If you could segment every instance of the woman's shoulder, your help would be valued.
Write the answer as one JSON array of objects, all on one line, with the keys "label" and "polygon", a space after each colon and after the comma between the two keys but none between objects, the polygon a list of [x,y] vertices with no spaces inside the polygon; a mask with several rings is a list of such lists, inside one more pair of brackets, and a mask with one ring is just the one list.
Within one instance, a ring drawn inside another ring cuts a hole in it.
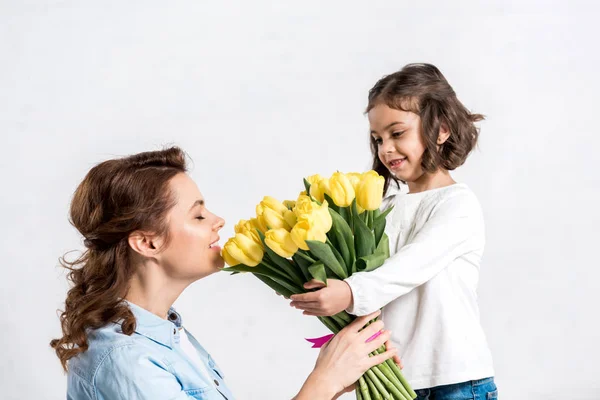
[{"label": "woman's shoulder", "polygon": [[70,375],[72,374],[92,385],[96,373],[106,362],[110,363],[112,358],[111,355],[116,351],[133,361],[144,353],[144,347],[137,339],[134,335],[130,336],[122,333],[120,325],[112,323],[101,328],[88,331],[88,346],[87,350],[70,359],[68,363],[68,370]]}]

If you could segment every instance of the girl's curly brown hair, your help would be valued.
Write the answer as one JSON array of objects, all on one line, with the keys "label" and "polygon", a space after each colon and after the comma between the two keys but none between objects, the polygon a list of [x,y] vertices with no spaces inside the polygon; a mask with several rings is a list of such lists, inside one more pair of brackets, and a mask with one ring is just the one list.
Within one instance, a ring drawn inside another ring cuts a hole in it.
[{"label": "girl's curly brown hair", "polygon": [[[402,70],[386,76],[379,80],[369,92],[366,113],[379,104],[384,104],[391,108],[415,113],[420,116],[421,122],[420,132],[426,147],[422,160],[422,169],[427,172],[433,172],[440,168],[448,170],[453,170],[462,165],[477,143],[480,130],[473,124],[484,119],[484,115],[471,113],[458,99],[453,89],[438,68],[430,64],[408,64]],[[377,142],[371,136],[371,149],[373,157],[373,169],[385,178],[385,191],[389,187],[390,181],[398,181],[379,159]],[[443,123],[449,129],[450,135],[444,144],[438,147],[437,142],[440,128]]]}]

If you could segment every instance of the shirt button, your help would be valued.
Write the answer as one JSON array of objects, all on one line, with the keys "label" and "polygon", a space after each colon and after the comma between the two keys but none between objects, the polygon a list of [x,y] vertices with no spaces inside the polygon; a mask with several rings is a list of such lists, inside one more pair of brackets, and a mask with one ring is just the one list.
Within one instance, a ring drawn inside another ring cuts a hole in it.
[{"label": "shirt button", "polygon": [[176,329],[174,329],[173,332],[173,334],[176,334]]},{"label": "shirt button", "polygon": [[216,386],[219,386],[219,382],[215,379],[214,378],[214,382]]}]

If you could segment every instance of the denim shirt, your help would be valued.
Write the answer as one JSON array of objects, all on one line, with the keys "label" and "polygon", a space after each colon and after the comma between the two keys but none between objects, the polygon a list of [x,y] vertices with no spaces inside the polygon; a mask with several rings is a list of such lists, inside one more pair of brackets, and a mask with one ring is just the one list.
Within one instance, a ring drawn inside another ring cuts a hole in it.
[{"label": "denim shirt", "polygon": [[180,337],[181,317],[173,308],[169,312],[169,320],[163,319],[136,305],[128,303],[136,319],[136,330],[131,336],[123,334],[120,324],[111,323],[102,328],[90,331],[88,335],[89,349],[73,358],[68,362],[67,400],[131,400],[140,399],[181,400],[185,399],[220,400],[233,400],[234,398],[224,382],[224,375],[211,357],[190,333],[186,331],[187,335],[210,374],[208,378],[186,355],[180,346]]}]

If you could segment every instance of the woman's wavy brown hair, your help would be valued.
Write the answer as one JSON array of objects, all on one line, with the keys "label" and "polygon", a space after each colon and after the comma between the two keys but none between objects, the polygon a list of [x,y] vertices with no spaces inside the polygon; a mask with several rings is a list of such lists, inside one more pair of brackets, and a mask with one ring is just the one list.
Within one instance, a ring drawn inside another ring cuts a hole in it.
[{"label": "woman's wavy brown hair", "polygon": [[[484,115],[471,113],[458,99],[453,89],[438,68],[430,64],[408,64],[399,71],[381,78],[368,93],[368,100],[367,113],[377,105],[384,104],[391,108],[415,113],[420,116],[421,122],[420,132],[426,148],[422,158],[422,169],[427,172],[433,172],[440,168],[448,170],[453,170],[462,165],[476,144],[479,136],[479,129],[473,124],[484,119]],[[378,145],[371,136],[371,149],[373,157],[373,169],[385,178],[385,191],[389,186],[391,180],[398,181],[380,160],[378,156]],[[438,148],[437,141],[441,124],[446,124],[450,132],[449,138]]]},{"label": "woman's wavy brown hair", "polygon": [[70,210],[70,222],[83,235],[86,249],[75,261],[67,261],[63,255],[60,260],[61,265],[69,270],[68,277],[73,287],[68,291],[64,310],[60,315],[63,336],[50,342],[66,372],[68,368],[66,361],[88,349],[87,332],[99,328],[111,322],[120,323],[124,334],[131,335],[135,329],[135,318],[127,306],[122,300],[128,291],[130,279],[134,271],[129,254],[128,235],[137,230],[146,230],[164,236],[168,241],[168,230],[166,215],[176,202],[169,188],[169,181],[176,175],[186,171],[186,155],[180,148],[173,147],[160,151],[146,152],[102,162],[91,169],[75,191]]}]

